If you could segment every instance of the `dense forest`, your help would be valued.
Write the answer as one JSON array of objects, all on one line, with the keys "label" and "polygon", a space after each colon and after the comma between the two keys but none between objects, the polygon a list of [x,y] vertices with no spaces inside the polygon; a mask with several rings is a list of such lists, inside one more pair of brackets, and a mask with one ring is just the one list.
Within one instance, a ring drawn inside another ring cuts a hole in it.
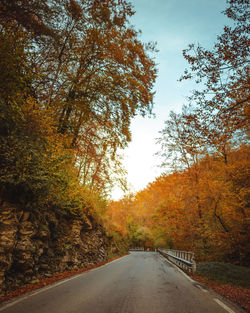
[{"label": "dense forest", "polygon": [[188,104],[184,105],[181,113],[171,112],[169,117],[157,140],[159,147],[159,155],[162,160],[163,174],[141,191],[130,195],[119,201],[110,203],[107,213],[107,223],[111,223],[118,230],[129,240],[131,246],[143,246],[149,248],[162,247],[195,251],[198,261],[210,260],[225,261],[240,264],[248,264],[249,257],[249,148],[247,144],[249,108],[249,2],[242,0],[228,0],[224,14],[230,19],[229,24],[217,38],[212,49],[208,50],[199,45],[191,44],[182,54],[187,61],[188,66],[180,80],[194,80],[197,84],[197,88],[188,96]]},{"label": "dense forest", "polygon": [[150,115],[153,101],[152,87],[156,77],[156,67],[150,55],[155,49],[154,43],[143,44],[138,38],[138,33],[129,23],[130,16],[134,14],[130,4],[125,1],[76,1],[72,0],[38,1],[0,1],[0,70],[1,74],[0,89],[1,120],[0,125],[1,140],[0,145],[0,197],[2,201],[17,202],[26,207],[39,210],[48,206],[62,213],[69,211],[77,215],[82,209],[93,207],[101,209],[105,207],[105,200],[114,183],[126,188],[125,171],[122,167],[118,150],[125,147],[131,139],[130,122],[135,115]]},{"label": "dense forest", "polygon": [[19,287],[24,284],[61,271],[76,269],[102,262],[113,256],[126,252],[128,246],[144,246],[148,248],[165,247],[195,251],[197,260],[218,260],[247,264],[249,252],[248,234],[249,230],[249,194],[248,177],[249,165],[247,137],[249,108],[249,49],[248,0],[228,0],[224,14],[230,19],[230,23],[218,37],[212,49],[208,50],[199,45],[192,44],[182,52],[188,66],[180,80],[194,79],[198,88],[191,93],[181,113],[172,112],[157,140],[159,144],[159,155],[162,159],[163,174],[141,191],[127,196],[116,202],[108,200],[113,185],[126,189],[126,172],[122,165],[121,152],[131,140],[130,122],[136,116],[152,116],[154,89],[157,73],[154,56],[157,51],[155,43],[143,43],[140,39],[140,33],[129,22],[134,12],[129,0],[111,0],[106,1],[88,0],[1,0],[0,5],[0,243],[0,284],[3,292]]},{"label": "dense forest", "polygon": [[114,184],[126,189],[126,178],[119,153],[131,141],[130,125],[131,119],[136,115],[151,115],[153,102],[153,87],[157,72],[152,56],[155,51],[155,44],[151,43],[143,44],[139,38],[139,32],[131,25],[129,21],[134,12],[130,3],[125,0],[94,1],[90,0],[49,0],[45,1],[27,0],[2,0],[0,4],[0,202],[0,294],[62,271],[82,269],[128,251],[125,241],[113,227],[102,228],[102,220],[107,204],[107,197]]}]

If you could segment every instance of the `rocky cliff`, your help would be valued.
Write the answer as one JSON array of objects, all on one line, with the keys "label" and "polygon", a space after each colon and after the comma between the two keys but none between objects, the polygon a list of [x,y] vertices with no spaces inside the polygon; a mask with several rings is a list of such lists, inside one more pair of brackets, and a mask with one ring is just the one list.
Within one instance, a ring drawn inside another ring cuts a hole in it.
[{"label": "rocky cliff", "polygon": [[111,239],[106,236],[102,227],[90,216],[59,215],[51,211],[30,211],[21,209],[7,203],[2,203],[0,210],[0,294],[16,289],[26,284],[35,282],[44,277],[51,277],[53,273],[82,268],[91,265],[107,260],[110,249],[116,249]]}]

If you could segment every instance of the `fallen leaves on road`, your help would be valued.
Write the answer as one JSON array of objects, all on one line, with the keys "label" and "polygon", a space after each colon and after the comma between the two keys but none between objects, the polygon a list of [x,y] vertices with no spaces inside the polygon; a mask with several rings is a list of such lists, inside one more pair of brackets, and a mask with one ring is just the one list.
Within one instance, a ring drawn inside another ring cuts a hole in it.
[{"label": "fallen leaves on road", "polygon": [[8,300],[12,298],[32,291],[54,283],[60,280],[79,274],[89,270],[95,268],[99,267],[105,264],[115,260],[124,256],[125,255],[121,256],[115,257],[107,261],[103,262],[90,266],[77,270],[71,271],[67,271],[59,273],[55,273],[52,277],[46,278],[41,279],[39,282],[32,284],[25,285],[25,286],[21,288],[8,293],[0,298],[0,302],[2,302]]},{"label": "fallen leaves on road", "polygon": [[192,275],[193,278],[198,281],[209,287],[219,294],[238,304],[242,307],[248,312],[250,312],[250,289],[246,288],[235,286],[224,284],[219,284],[218,282],[210,280],[204,277],[197,275]]}]

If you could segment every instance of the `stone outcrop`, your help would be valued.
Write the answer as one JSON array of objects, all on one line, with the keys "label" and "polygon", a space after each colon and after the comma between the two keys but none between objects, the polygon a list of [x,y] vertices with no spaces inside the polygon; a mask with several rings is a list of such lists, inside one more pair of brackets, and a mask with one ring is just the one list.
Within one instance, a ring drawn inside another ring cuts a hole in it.
[{"label": "stone outcrop", "polygon": [[16,289],[28,283],[35,282],[44,277],[51,277],[53,273],[82,268],[104,261],[108,259],[108,252],[112,244],[111,239],[106,236],[102,227],[90,216],[73,216],[58,215],[51,212],[26,211],[6,203],[3,203],[0,209],[0,294]]}]

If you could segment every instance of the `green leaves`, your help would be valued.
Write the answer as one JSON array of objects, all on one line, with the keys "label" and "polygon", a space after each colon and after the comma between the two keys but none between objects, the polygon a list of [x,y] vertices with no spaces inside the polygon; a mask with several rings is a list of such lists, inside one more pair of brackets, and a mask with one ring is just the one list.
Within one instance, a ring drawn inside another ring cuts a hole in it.
[{"label": "green leaves", "polygon": [[55,210],[60,214],[80,214],[82,210],[96,211],[99,217],[105,215],[106,204],[104,198],[116,182],[126,189],[125,171],[122,167],[121,157],[118,152],[118,148],[124,148],[131,139],[130,126],[131,119],[137,114],[145,115],[151,113],[153,101],[153,87],[156,77],[156,66],[149,54],[155,51],[155,44],[144,45],[138,39],[138,34],[128,23],[133,12],[130,2],[114,0],[99,3],[91,0],[75,0],[29,1],[3,0],[0,5],[0,70],[1,74],[0,87],[0,194],[1,200],[12,201],[40,210],[45,207]]}]

